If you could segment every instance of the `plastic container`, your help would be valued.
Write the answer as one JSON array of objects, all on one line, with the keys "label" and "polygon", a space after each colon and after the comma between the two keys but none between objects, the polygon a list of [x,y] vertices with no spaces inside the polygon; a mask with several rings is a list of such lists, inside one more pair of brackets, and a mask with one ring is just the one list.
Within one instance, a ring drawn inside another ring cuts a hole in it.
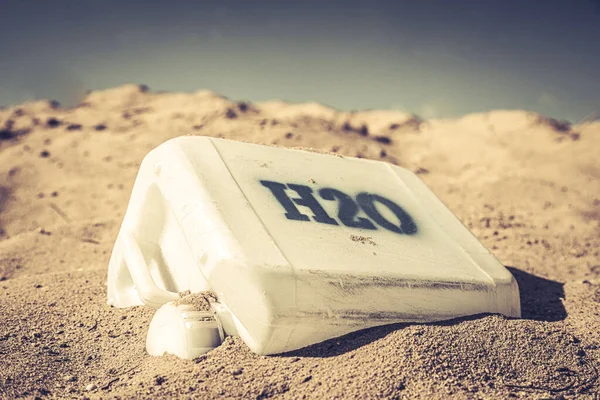
[{"label": "plastic container", "polygon": [[[510,273],[413,173],[388,163],[203,137],[180,137],[166,142],[150,152],[143,160],[110,262],[108,278],[108,302],[118,308],[144,304],[157,308],[169,302],[152,321],[147,347],[151,354],[171,353],[190,359],[217,345],[227,333],[239,335],[256,354],[272,354],[286,352],[361,329],[379,325],[410,321],[434,321],[486,312],[520,317],[519,288]],[[184,290],[195,292],[212,289],[219,299],[212,307],[214,322],[200,317],[191,322],[189,308],[172,306]]]}]

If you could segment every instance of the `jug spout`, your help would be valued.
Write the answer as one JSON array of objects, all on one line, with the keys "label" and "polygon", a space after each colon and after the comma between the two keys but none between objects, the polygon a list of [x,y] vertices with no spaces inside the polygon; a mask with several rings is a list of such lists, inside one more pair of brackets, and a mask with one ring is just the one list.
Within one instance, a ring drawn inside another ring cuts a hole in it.
[{"label": "jug spout", "polygon": [[210,301],[210,308],[206,310],[199,310],[191,304],[177,304],[177,302],[169,302],[160,307],[155,314],[150,324],[146,342],[146,348],[149,354],[159,356],[168,353],[184,359],[193,359],[219,346],[224,340],[226,336],[237,336],[237,330],[231,313],[225,305],[214,301]]}]

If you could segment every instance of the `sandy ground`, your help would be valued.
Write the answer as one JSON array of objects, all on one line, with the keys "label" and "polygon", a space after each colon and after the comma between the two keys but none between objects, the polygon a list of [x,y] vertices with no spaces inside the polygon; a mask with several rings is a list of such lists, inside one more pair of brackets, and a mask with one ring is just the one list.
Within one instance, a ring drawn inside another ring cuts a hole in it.
[{"label": "sandy ground", "polygon": [[[81,106],[64,110],[49,102],[35,102],[0,111],[0,397],[117,398],[148,397],[341,398],[487,398],[510,397],[543,398],[597,398],[600,394],[600,161],[600,123],[572,127],[525,111],[500,111],[469,115],[459,119],[422,121],[411,115],[393,111],[338,112],[318,104],[238,103],[205,91],[189,94],[153,93],[142,87],[131,85],[90,94]],[[148,151],[169,138],[185,134],[204,135],[287,146],[303,146],[346,155],[384,160],[416,171],[432,189],[515,275],[521,288],[523,319],[515,320],[496,315],[476,316],[436,324],[387,326],[352,334],[282,356],[256,356],[238,339],[228,339],[224,345],[195,361],[149,356],[144,351],[145,334],[153,311],[147,308],[116,309],[106,306],[106,267],[141,159]]]}]

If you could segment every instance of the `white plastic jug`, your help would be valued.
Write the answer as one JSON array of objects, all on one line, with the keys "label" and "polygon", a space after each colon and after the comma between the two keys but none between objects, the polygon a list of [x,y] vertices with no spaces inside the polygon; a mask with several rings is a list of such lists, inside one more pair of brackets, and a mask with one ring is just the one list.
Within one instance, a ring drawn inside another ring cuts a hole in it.
[{"label": "white plastic jug", "polygon": [[[204,137],[174,138],[151,151],[143,160],[110,262],[108,278],[108,303],[121,308],[144,304],[160,309],[151,324],[146,347],[151,354],[171,353],[190,359],[217,346],[226,334],[239,335],[257,354],[275,354],[300,348],[367,327],[406,321],[434,321],[486,312],[520,317],[519,287],[510,273],[435,196],[414,173],[388,163]],[[209,312],[172,304],[186,290],[193,292],[213,290],[219,300],[212,302]]]}]

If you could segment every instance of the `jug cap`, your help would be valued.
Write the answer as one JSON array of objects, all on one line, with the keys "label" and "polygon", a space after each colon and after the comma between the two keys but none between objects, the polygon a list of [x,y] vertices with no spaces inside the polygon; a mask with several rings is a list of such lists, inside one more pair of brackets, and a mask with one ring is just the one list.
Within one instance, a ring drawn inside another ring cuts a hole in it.
[{"label": "jug cap", "polygon": [[217,347],[223,342],[225,335],[222,325],[214,310],[206,311],[194,310],[193,306],[187,304],[177,305],[173,302],[169,302],[160,307],[155,314],[150,324],[146,341],[146,348],[149,354],[159,356],[168,353],[184,359],[193,359]]}]

